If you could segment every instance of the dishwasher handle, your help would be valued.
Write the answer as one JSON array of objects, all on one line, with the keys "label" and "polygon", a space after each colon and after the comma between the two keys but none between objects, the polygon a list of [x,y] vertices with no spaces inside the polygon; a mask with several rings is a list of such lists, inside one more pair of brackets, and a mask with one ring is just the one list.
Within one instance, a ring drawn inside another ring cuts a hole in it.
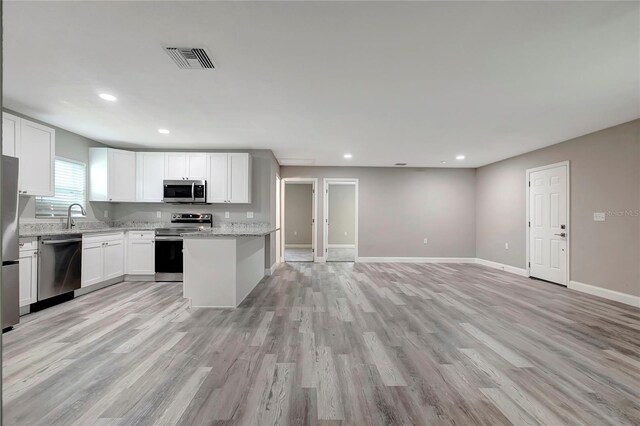
[{"label": "dishwasher handle", "polygon": [[80,242],[82,241],[81,237],[80,239],[74,239],[54,240],[42,240],[42,244],[47,245],[52,245],[70,243]]}]

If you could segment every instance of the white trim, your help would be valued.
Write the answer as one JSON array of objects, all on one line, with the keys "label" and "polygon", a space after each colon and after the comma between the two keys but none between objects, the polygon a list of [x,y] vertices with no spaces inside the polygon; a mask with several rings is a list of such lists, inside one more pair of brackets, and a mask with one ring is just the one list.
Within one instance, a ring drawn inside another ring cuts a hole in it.
[{"label": "white trim", "polygon": [[356,262],[365,263],[476,263],[476,259],[474,258],[441,257],[356,257]]},{"label": "white trim", "polygon": [[328,184],[355,185],[355,218],[354,243],[351,247],[355,248],[355,259],[358,259],[359,233],[359,179],[355,178],[323,178],[323,225],[323,256],[327,253],[328,248],[332,248],[341,246],[343,245],[329,245],[328,241]]},{"label": "white trim", "polygon": [[319,256],[314,259],[315,264],[316,263],[326,263],[326,259],[325,257],[321,257]]},{"label": "white trim", "polygon": [[273,275],[279,264],[277,263],[279,262],[275,262],[270,268],[265,268],[265,276],[269,276]]},{"label": "white trim", "polygon": [[614,301],[640,308],[640,296],[635,296],[620,292],[591,285],[582,283],[575,281],[570,281],[568,287],[570,289]]},{"label": "white trim", "polygon": [[280,193],[281,197],[281,234],[282,240],[281,249],[282,253],[280,254],[282,259],[284,260],[284,250],[286,246],[285,229],[286,224],[285,210],[286,184],[302,184],[306,183],[312,185],[313,198],[312,213],[312,220],[313,224],[312,235],[312,242],[313,256],[314,261],[318,255],[317,240],[317,210],[318,200],[317,198],[318,178],[281,178],[281,189]]},{"label": "white trim", "polygon": [[327,244],[327,248],[354,248],[356,247],[355,244]]},{"label": "white trim", "polygon": [[485,266],[511,273],[526,277],[529,276],[526,269],[512,266],[504,264],[483,259],[477,258],[475,263]]},{"label": "white trim", "polygon": [[566,167],[566,211],[567,215],[566,222],[566,249],[567,253],[566,260],[566,285],[568,286],[570,282],[570,270],[571,268],[570,253],[572,230],[570,223],[571,212],[570,205],[571,196],[570,173],[570,162],[569,160],[529,169],[526,169],[525,178],[526,204],[525,208],[526,212],[525,225],[526,242],[525,277],[531,277],[529,264],[530,260],[530,228],[528,224],[530,220],[530,189],[529,182],[531,173],[547,169],[564,166]]},{"label": "white trim", "polygon": [[312,248],[312,244],[286,244],[284,249],[289,248]]}]

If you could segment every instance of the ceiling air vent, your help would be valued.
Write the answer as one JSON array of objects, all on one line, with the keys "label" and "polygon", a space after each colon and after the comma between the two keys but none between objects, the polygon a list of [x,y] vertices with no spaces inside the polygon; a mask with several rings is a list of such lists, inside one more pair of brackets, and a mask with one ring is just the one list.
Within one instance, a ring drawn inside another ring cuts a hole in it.
[{"label": "ceiling air vent", "polygon": [[205,50],[201,48],[186,48],[166,47],[165,50],[167,53],[181,69],[215,69]]}]

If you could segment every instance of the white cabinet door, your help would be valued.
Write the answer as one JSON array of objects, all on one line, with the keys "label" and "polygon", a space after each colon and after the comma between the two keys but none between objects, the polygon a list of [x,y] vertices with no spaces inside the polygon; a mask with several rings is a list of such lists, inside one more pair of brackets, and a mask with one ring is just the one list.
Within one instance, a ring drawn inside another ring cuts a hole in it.
[{"label": "white cabinet door", "polygon": [[228,154],[224,153],[212,153],[208,155],[208,170],[209,170],[207,182],[208,189],[207,202],[212,203],[224,203],[228,202]]},{"label": "white cabinet door", "polygon": [[135,201],[136,189],[136,169],[135,152],[113,149],[109,149],[108,154],[108,201],[116,201],[120,202],[129,201]]},{"label": "white cabinet door", "polygon": [[186,163],[187,171],[186,178],[193,180],[206,180],[207,158],[206,154],[202,153],[186,153]]},{"label": "white cabinet door", "polygon": [[229,181],[228,198],[230,203],[251,203],[251,159],[249,154],[243,153],[230,153],[229,156],[229,172],[228,170]]},{"label": "white cabinet door", "polygon": [[127,273],[131,275],[150,275],[155,273],[155,243],[153,237],[153,233],[149,236],[144,233],[136,233],[132,231],[129,234],[127,252]]},{"label": "white cabinet door", "polygon": [[3,120],[2,129],[2,155],[12,156],[13,157],[18,157],[18,143],[20,139],[20,118],[11,114],[3,112],[2,115]]},{"label": "white cabinet door", "polygon": [[165,179],[170,180],[181,180],[186,179],[187,175],[186,153],[165,153]]},{"label": "white cabinet door", "polygon": [[83,241],[82,260],[82,277],[81,286],[84,287],[104,281],[104,271],[103,248],[104,242],[98,241],[87,243]]},{"label": "white cabinet door", "polygon": [[106,242],[104,249],[104,280],[108,280],[114,278],[124,275],[124,247],[123,240],[115,240]]},{"label": "white cabinet door", "polygon": [[19,306],[21,307],[29,305],[37,302],[37,251],[33,250],[20,251],[19,258]]},{"label": "white cabinet door", "polygon": [[25,195],[51,196],[54,195],[54,172],[55,150],[55,130],[51,128],[32,122],[28,120],[22,119],[21,122],[19,149],[18,157],[20,158],[19,185],[19,193]]},{"label": "white cabinet door", "polygon": [[136,155],[136,186],[137,188],[136,201],[141,202],[162,202],[163,198],[163,181],[165,177],[165,154],[154,152],[138,152]]}]

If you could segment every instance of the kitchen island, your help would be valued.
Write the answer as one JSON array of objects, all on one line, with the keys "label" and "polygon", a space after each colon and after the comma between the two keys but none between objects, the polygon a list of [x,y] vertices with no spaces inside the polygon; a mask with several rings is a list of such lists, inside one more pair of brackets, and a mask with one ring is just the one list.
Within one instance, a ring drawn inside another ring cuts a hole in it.
[{"label": "kitchen island", "polygon": [[183,296],[190,300],[191,307],[236,308],[265,276],[270,272],[270,242],[271,234],[277,231],[277,228],[259,228],[240,231],[231,231],[214,228],[209,230],[182,234],[183,240]]}]

